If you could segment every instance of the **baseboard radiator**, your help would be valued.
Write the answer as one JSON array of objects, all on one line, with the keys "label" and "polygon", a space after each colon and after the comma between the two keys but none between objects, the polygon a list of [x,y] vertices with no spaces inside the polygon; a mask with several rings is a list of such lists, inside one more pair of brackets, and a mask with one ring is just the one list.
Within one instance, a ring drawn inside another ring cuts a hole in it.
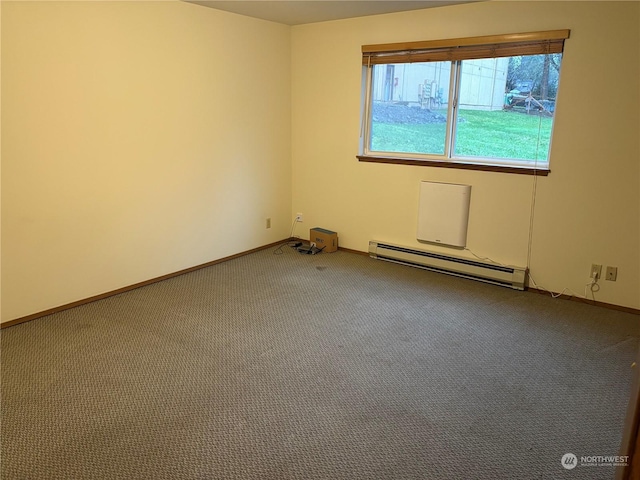
[{"label": "baseboard radiator", "polygon": [[425,269],[476,280],[524,291],[526,272],[525,268],[498,265],[480,260],[472,260],[467,258],[421,250],[375,241],[369,241],[369,256],[378,259]]}]

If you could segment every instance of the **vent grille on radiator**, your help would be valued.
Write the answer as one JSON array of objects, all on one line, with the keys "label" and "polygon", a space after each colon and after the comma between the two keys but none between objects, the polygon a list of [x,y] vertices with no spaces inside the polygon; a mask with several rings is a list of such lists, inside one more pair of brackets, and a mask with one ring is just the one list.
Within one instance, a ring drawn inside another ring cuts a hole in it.
[{"label": "vent grille on radiator", "polygon": [[526,269],[518,267],[504,266],[486,262],[405,247],[370,240],[369,251],[371,257],[440,272],[513,288],[523,290],[525,278]]}]

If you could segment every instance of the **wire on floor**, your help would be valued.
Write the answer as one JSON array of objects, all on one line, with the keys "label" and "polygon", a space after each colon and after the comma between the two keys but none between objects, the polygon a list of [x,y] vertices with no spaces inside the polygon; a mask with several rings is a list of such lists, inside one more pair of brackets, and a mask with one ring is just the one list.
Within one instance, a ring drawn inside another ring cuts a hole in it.
[{"label": "wire on floor", "polygon": [[284,253],[285,252],[281,249],[285,246],[289,246],[293,247],[296,243],[299,243],[297,241],[289,240],[292,238],[298,239],[300,237],[294,235],[295,228],[297,223],[297,218],[295,218],[292,224],[292,227],[290,233],[289,238],[290,239],[285,242],[279,245],[274,249],[273,254],[276,255],[280,255]]},{"label": "wire on floor", "polygon": [[[570,292],[570,296],[579,298],[589,300],[587,289],[591,292],[591,298],[595,303],[595,293],[600,290],[597,277],[591,279],[591,281],[584,286],[584,294],[582,295],[576,293],[569,288],[565,288],[559,293],[555,293],[542,286],[537,284],[531,274],[529,269],[527,269],[527,274],[531,282],[536,289],[549,293],[552,298],[559,298],[567,292]],[[496,261],[488,257],[482,257],[465,247],[464,251],[467,251],[477,259],[490,262],[494,264],[506,267],[512,267],[511,265],[507,265]]]},{"label": "wire on floor", "polygon": [[578,294],[569,288],[565,288],[559,293],[555,293],[542,286],[537,284],[532,276],[530,272],[528,272],[529,279],[533,284],[534,288],[549,293],[552,298],[558,298],[565,294],[565,292],[570,292],[569,296],[578,298],[586,300],[590,300],[587,294],[587,289],[590,289],[592,295],[592,299],[595,303],[595,293],[599,291],[600,287],[597,282],[598,278],[593,278],[589,283],[585,284],[584,291],[583,295]]}]

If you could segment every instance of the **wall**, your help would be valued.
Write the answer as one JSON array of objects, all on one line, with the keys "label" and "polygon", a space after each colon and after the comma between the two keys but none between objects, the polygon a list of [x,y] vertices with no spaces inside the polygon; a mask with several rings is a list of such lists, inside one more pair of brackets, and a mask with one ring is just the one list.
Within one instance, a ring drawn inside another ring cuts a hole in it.
[{"label": "wall", "polygon": [[[7,321],[271,243],[287,237],[291,226],[290,89],[290,27],[179,2],[2,2],[2,321]],[[265,218],[272,217],[272,229],[266,230]]]},{"label": "wall", "polygon": [[[341,246],[366,252],[370,238],[417,247],[416,228],[419,181],[424,180],[470,184],[472,191],[468,247],[479,255],[515,265],[527,265],[529,246],[531,274],[537,283],[558,293],[567,287],[582,295],[592,262],[619,267],[617,283],[603,281],[595,298],[600,301],[640,309],[640,222],[639,65],[640,41],[638,24],[640,5],[636,2],[569,2],[487,2],[297,26],[292,28],[292,103],[293,211],[305,213],[305,227],[321,226],[338,232]],[[412,166],[359,163],[356,158],[360,126],[361,84],[360,45],[558,29],[572,29],[565,48],[550,158],[551,174],[545,177]],[[530,215],[534,188],[536,195],[530,243]]]}]

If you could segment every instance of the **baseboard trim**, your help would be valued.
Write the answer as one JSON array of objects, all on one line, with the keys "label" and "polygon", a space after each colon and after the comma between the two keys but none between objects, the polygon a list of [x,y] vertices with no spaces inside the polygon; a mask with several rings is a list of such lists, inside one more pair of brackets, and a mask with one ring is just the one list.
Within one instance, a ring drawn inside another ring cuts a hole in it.
[{"label": "baseboard trim", "polygon": [[[640,309],[631,308],[603,302],[591,300],[564,294],[560,295],[554,291],[552,296],[565,300],[570,300],[579,302],[594,306],[597,306],[609,309],[637,315],[640,315]],[[551,296],[551,292],[544,290],[531,287],[528,287],[524,290],[534,293]],[[368,252],[339,247],[339,250],[351,253],[369,256]]]},{"label": "baseboard trim", "polygon": [[289,240],[283,240],[215,260],[202,264],[157,277],[111,291],[107,292],[53,308],[1,323],[0,328],[3,329],[73,308],[100,300],[116,295],[172,278],[218,264],[280,245]]},{"label": "baseboard trim", "polygon": [[[569,300],[594,306],[620,311],[637,315],[640,315],[640,309],[636,309],[631,307],[627,307],[588,299],[565,294],[560,295],[554,291],[552,296],[565,300]],[[526,290],[532,293],[551,296],[553,292],[531,287],[526,288]]]},{"label": "baseboard trim", "polygon": [[338,246],[338,250],[341,251],[365,256],[369,256],[369,254],[370,253],[357,250],[347,248]]},{"label": "baseboard trim", "polygon": [[[5,322],[0,323],[0,329],[6,328],[40,318],[56,313],[103,299],[185,274],[254,253],[284,244],[290,241],[299,239],[292,237],[286,239],[229,256],[151,279],[80,300],[26,316]],[[552,294],[560,299],[569,300],[633,314],[640,315],[640,309],[631,308],[603,302],[590,300],[564,294],[556,296],[557,292]],[[360,255],[369,256],[370,253],[338,246],[337,250]],[[535,288],[529,287],[525,291],[538,294],[551,296],[551,292]],[[301,240],[307,243],[308,240]]]}]

